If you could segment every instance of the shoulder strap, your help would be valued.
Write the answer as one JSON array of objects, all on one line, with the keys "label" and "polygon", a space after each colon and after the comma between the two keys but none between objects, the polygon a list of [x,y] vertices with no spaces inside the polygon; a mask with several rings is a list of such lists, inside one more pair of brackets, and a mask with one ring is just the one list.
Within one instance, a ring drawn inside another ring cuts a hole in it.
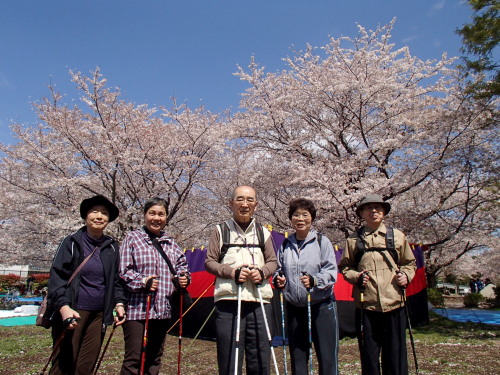
[{"label": "shoulder strap", "polygon": [[356,270],[360,262],[362,257],[366,251],[377,251],[382,252],[387,250],[393,259],[396,265],[398,265],[398,255],[395,247],[394,230],[392,227],[387,227],[386,237],[385,238],[386,244],[386,248],[371,248],[367,249],[365,241],[361,237],[363,233],[363,229],[362,227],[357,230],[357,234],[360,244],[361,242],[361,247],[357,247],[355,257],[355,265]]},{"label": "shoulder strap", "polygon": [[254,224],[256,225],[258,242],[259,242],[259,246],[264,254],[265,248],[264,233],[262,224],[261,224],[257,222]]},{"label": "shoulder strap", "polygon": [[176,274],[174,267],[173,267],[171,262],[167,255],[166,255],[159,242],[157,238],[152,239],[152,241],[153,247],[155,247],[162,257],[166,262],[168,266],[171,273],[175,276]]},{"label": "shoulder strap", "polygon": [[386,238],[386,245],[387,249],[392,250],[390,249],[395,250],[395,244],[394,233],[394,229],[391,227],[387,227]]},{"label": "shoulder strap", "polygon": [[361,243],[361,246],[356,246],[356,252],[354,258],[354,262],[356,270],[357,269],[362,258],[366,250],[366,245],[361,236],[362,236],[363,232],[363,227],[362,227],[357,230],[357,238],[356,243]]},{"label": "shoulder strap", "polygon": [[317,232],[317,240],[320,248],[321,250],[322,240],[323,235],[321,233]]},{"label": "shoulder strap", "polygon": [[282,249],[286,248],[287,245],[289,241],[288,237],[285,237],[284,241],[283,241],[281,246],[284,248]]},{"label": "shoulder strap", "polygon": [[386,247],[393,259],[397,266],[399,263],[398,254],[396,250],[395,243],[394,232],[394,228],[390,227],[387,227],[386,238]]},{"label": "shoulder strap", "polygon": [[224,222],[220,224],[219,225],[221,233],[222,241],[223,242],[219,256],[219,263],[222,261],[226,254],[230,246],[229,241],[230,243],[230,230],[228,225],[227,222]]},{"label": "shoulder strap", "polygon": [[[219,257],[219,264],[223,260],[229,248],[234,247],[241,247],[241,244],[230,244],[230,229],[227,222],[222,222],[224,223],[219,224],[223,245],[222,243],[221,251]],[[258,245],[247,245],[253,247],[260,247],[263,254],[265,251],[265,244],[263,227],[260,223],[256,222],[255,223],[257,233]]]},{"label": "shoulder strap", "polygon": [[99,247],[99,245],[97,245],[93,250],[82,262],[76,269],[68,280],[67,285],[69,285],[72,281],[74,279],[84,266],[90,259],[95,253]]}]

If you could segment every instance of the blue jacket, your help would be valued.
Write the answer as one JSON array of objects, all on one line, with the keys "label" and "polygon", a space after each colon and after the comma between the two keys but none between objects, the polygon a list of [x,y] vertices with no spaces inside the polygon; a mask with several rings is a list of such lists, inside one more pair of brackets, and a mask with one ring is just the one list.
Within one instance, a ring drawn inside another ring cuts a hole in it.
[{"label": "blue jacket", "polygon": [[337,266],[336,259],[333,247],[330,241],[326,236],[322,235],[320,249],[316,230],[311,230],[301,247],[300,252],[295,234],[291,235],[285,243],[285,248],[283,244],[278,252],[278,267],[275,276],[283,272],[286,279],[286,284],[284,290],[284,297],[290,303],[296,306],[307,306],[307,291],[300,280],[302,272],[306,272],[310,275],[314,277],[314,286],[311,290],[311,303],[317,303],[329,298],[334,298],[333,291],[333,287],[337,277]]}]

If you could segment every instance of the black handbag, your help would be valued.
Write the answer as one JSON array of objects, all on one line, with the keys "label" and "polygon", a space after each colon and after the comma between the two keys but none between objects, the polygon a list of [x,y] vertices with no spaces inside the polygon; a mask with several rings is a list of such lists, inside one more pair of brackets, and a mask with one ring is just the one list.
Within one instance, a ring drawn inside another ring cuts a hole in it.
[{"label": "black handbag", "polygon": [[[175,289],[171,296],[170,295],[169,301],[171,308],[171,320],[175,322],[180,318],[180,307],[181,293],[182,295],[183,302],[182,309],[184,314],[193,302],[192,298],[186,288],[182,288],[176,283],[174,278]],[[152,241],[153,245],[157,250],[166,262],[173,277],[177,275],[175,270],[170,260],[162,248],[156,237]]]},{"label": "black handbag", "polygon": [[43,299],[41,303],[35,323],[36,326],[40,326],[45,328],[47,329],[51,327],[55,312],[54,308],[48,302],[47,298],[47,294],[46,294]]}]

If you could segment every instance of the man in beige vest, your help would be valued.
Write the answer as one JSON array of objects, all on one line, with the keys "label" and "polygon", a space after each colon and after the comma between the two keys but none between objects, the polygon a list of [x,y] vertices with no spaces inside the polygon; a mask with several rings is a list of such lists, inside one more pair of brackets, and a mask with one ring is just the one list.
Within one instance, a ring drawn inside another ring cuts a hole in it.
[{"label": "man in beige vest", "polygon": [[266,330],[264,318],[260,303],[261,295],[268,316],[270,310],[270,303],[273,293],[268,279],[276,270],[277,262],[270,232],[252,218],[258,203],[255,189],[249,186],[239,186],[234,189],[229,205],[234,217],[216,226],[211,235],[205,264],[206,270],[216,276],[214,296],[216,311],[217,355],[220,375],[234,375],[236,348],[236,328],[239,294],[241,303],[239,344],[238,353],[238,374],[241,374],[243,354],[246,356],[246,374],[251,375],[270,375],[270,346]]}]

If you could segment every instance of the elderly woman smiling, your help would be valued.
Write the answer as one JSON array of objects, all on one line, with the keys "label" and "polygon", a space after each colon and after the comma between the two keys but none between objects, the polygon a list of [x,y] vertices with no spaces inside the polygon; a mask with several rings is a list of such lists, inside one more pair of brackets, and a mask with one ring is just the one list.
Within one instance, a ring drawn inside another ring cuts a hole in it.
[{"label": "elderly woman smiling", "polygon": [[[171,310],[170,299],[178,283],[179,287],[184,288],[188,286],[190,278],[187,260],[182,249],[163,229],[167,224],[167,212],[168,204],[164,199],[156,197],[148,200],[144,206],[144,226],[127,234],[120,248],[121,253],[120,274],[124,282],[129,302],[127,311],[128,319],[123,328],[125,343],[125,352],[120,375],[137,375],[143,365],[145,374],[153,375],[159,373],[167,331],[169,327],[168,320],[171,316]],[[147,331],[147,346],[145,352],[142,352],[143,336]],[[164,256],[169,260],[176,274],[172,275]],[[149,329],[145,330],[147,317]],[[144,361],[140,358],[144,354]],[[150,304],[147,303],[149,297]]]},{"label": "elderly woman smiling", "polygon": [[[307,374],[309,345],[308,324],[303,323],[310,319],[312,328],[312,337],[318,360],[320,375],[338,375],[338,329],[336,305],[333,293],[333,286],[337,276],[337,266],[333,247],[329,239],[312,228],[313,223],[316,217],[316,209],[312,201],[304,198],[298,198],[289,203],[289,217],[291,225],[295,232],[283,243],[278,253],[278,268],[274,277],[275,286],[284,290],[284,296],[287,302],[288,332],[292,369],[293,374]],[[311,316],[308,316],[308,296],[310,292]]]},{"label": "elderly woman smiling", "polygon": [[[76,232],[64,238],[57,251],[50,272],[48,295],[49,303],[56,308],[52,332],[54,343],[60,336],[64,329],[68,329],[49,374],[92,374],[97,361],[106,326],[114,323],[118,325],[125,321],[125,306],[126,300],[119,275],[119,247],[113,238],[104,234],[107,225],[116,219],[119,213],[119,209],[104,196],[95,196],[82,201],[80,205],[80,214],[86,224]],[[75,271],[82,264],[84,264],[71,282],[69,281]],[[113,318],[113,310],[117,312]]]}]

